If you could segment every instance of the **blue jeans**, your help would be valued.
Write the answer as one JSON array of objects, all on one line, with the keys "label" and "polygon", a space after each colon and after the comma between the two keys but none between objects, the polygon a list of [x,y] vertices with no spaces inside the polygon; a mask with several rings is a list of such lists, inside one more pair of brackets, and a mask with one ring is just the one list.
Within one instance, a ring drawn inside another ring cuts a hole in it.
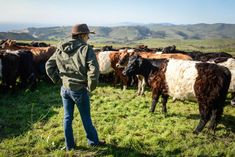
[{"label": "blue jeans", "polygon": [[64,87],[61,87],[61,94],[64,110],[64,129],[66,148],[68,150],[73,149],[75,146],[73,134],[72,123],[73,120],[74,106],[76,104],[80,113],[81,119],[85,130],[89,145],[93,144],[97,144],[99,141],[96,129],[95,128],[92,123],[90,112],[90,99],[88,93],[88,92],[85,88],[79,91],[73,91],[69,89],[65,89]]}]

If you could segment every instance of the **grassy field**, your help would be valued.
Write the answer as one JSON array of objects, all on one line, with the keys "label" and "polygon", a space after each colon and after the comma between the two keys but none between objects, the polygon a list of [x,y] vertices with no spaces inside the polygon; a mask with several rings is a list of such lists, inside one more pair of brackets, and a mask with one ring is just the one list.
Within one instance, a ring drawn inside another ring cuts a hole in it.
[{"label": "grassy field", "polygon": [[119,157],[126,156],[187,156],[235,156],[235,108],[228,104],[225,108],[222,120],[218,126],[215,135],[207,132],[206,127],[201,134],[195,136],[192,132],[198,123],[199,119],[198,105],[193,102],[172,102],[171,98],[168,103],[168,113],[165,115],[161,113],[161,105],[157,106],[155,113],[150,113],[151,94],[148,89],[145,96],[135,96],[136,88],[130,88],[123,92],[120,87],[116,88],[103,84],[99,84],[98,88],[92,93],[91,100],[91,109],[93,121],[98,131],[100,138],[106,140],[108,146],[97,148],[89,147],[87,143],[79,114],[76,108],[73,123],[75,140],[79,150],[72,151],[66,154],[65,150],[61,150],[64,146],[64,138],[62,124],[63,110],[59,93],[60,87],[57,85],[52,85],[41,82],[36,90],[32,92],[28,91],[21,91],[13,95],[0,95],[0,156],[20,156],[82,156],[115,156]]},{"label": "grassy field", "polygon": [[[68,153],[61,149],[64,147],[64,139],[62,123],[63,111],[61,100],[59,93],[60,87],[57,85],[53,85],[41,82],[35,91],[20,91],[12,95],[8,94],[0,95],[0,157],[45,156],[105,156],[109,157],[113,156],[117,157],[130,156],[132,157],[141,156],[226,156],[231,157],[235,156],[235,107],[229,106],[229,95],[221,123],[218,126],[215,135],[207,132],[206,127],[201,134],[195,136],[192,132],[199,121],[199,113],[197,103],[187,101],[183,102],[178,101],[173,103],[171,98],[168,103],[168,113],[165,115],[161,113],[161,105],[157,106],[155,113],[149,113],[151,99],[151,93],[148,89],[145,96],[135,96],[136,88],[130,88],[123,92],[120,87],[116,88],[109,85],[99,84],[98,88],[92,93],[91,100],[91,109],[93,121],[98,131],[100,138],[106,140],[107,146],[99,148],[88,147],[83,128],[81,123],[80,116],[76,108],[75,112],[73,125],[75,140],[79,149]],[[112,43],[110,44],[100,42],[98,43],[89,42],[96,47],[101,47],[107,45],[113,45],[114,48],[125,47],[123,46],[135,47],[140,44],[144,44],[150,47],[163,47],[175,44],[178,49],[188,51],[197,50],[205,52],[218,52],[223,51],[235,55],[235,40],[170,40],[151,39],[123,44]],[[43,41],[55,45],[59,42]]]},{"label": "grassy field", "polygon": [[235,39],[217,39],[211,40],[213,39],[207,40],[188,40],[170,39],[144,39],[146,40],[141,40],[133,42],[129,42],[121,44],[113,43],[107,43],[106,41],[102,42],[99,42],[99,44],[91,42],[91,44],[93,44],[97,47],[101,47],[106,45],[113,45],[113,47],[119,48],[124,46],[135,47],[142,44],[146,45],[151,48],[158,48],[170,46],[175,45],[177,50],[192,51],[211,52],[226,52],[235,55]]}]

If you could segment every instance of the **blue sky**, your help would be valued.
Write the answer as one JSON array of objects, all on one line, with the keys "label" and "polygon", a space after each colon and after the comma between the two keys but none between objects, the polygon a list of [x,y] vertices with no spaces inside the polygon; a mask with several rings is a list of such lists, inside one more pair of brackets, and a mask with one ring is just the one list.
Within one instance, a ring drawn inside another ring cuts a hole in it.
[{"label": "blue sky", "polygon": [[235,24],[235,0],[0,0],[1,7],[0,12],[0,22],[5,23],[9,22],[16,23],[35,23],[55,25],[72,25],[76,23],[86,23],[93,26],[114,24],[122,22],[149,23],[163,23],[167,22],[175,24],[184,24],[207,23],[231,23]]}]

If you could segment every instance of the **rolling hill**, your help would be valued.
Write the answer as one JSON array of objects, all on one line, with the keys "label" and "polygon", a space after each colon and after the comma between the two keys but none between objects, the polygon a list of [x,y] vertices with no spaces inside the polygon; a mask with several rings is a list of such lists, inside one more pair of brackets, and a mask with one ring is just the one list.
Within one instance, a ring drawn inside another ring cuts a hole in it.
[{"label": "rolling hill", "polygon": [[[92,39],[96,41],[120,41],[124,42],[130,41],[134,41],[152,38],[167,39],[235,39],[235,24],[226,24],[222,23],[212,24],[206,24],[203,23],[199,24],[188,25],[158,24],[137,25],[125,26],[118,26],[112,27],[96,26],[90,28],[96,32],[96,34],[91,36]],[[60,40],[64,38],[69,37],[70,33],[71,26],[59,26],[55,27],[43,27],[39,28],[33,27],[21,30],[15,30],[12,32],[0,32],[0,39],[4,39],[8,38],[12,39],[31,40]]]}]

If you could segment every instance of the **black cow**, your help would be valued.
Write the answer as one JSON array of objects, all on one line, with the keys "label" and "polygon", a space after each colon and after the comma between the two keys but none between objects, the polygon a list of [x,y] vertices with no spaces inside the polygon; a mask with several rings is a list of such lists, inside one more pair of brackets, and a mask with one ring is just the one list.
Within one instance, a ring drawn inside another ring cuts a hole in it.
[{"label": "black cow", "polygon": [[3,87],[5,91],[7,91],[11,89],[13,92],[16,88],[17,84],[17,80],[19,77],[19,87],[21,88],[25,88],[34,89],[36,85],[35,70],[34,71],[33,57],[32,53],[30,51],[26,51],[20,50],[22,51],[1,51],[0,56],[0,75],[2,79],[2,87]]},{"label": "black cow", "polygon": [[13,89],[15,89],[16,84],[16,80],[19,74],[18,72],[18,68],[20,63],[20,60],[18,55],[13,53],[6,53],[5,51],[1,51],[0,56],[0,75],[2,79],[2,86],[5,92],[12,88]]}]

